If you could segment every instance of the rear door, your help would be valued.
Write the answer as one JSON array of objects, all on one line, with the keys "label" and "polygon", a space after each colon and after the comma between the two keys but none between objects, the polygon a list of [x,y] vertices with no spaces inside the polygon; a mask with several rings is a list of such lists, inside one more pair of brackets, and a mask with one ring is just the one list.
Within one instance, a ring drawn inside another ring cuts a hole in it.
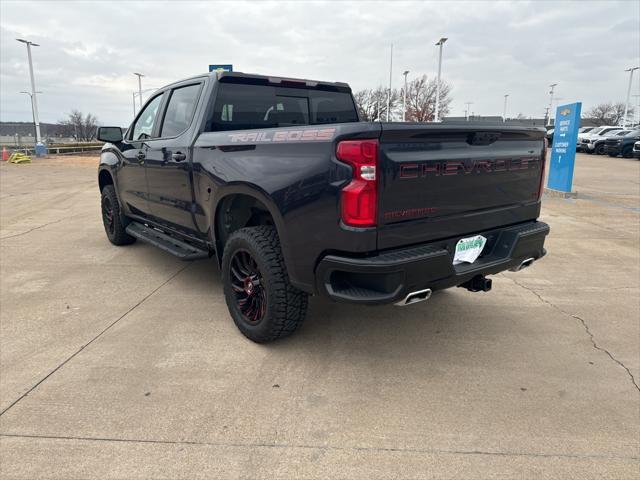
[{"label": "rear door", "polygon": [[439,124],[429,125],[383,124],[380,142],[380,166],[381,170],[378,247],[382,249],[467,234],[537,218],[539,211],[539,195],[544,145],[544,130],[534,128],[485,126],[476,124],[453,125]]},{"label": "rear door", "polygon": [[192,212],[191,163],[192,150],[191,145],[193,133],[191,128],[198,100],[202,90],[203,82],[197,81],[177,86],[166,93],[167,99],[157,137],[147,142],[146,157],[147,179],[151,212],[155,220],[170,227],[190,233],[195,229]]}]

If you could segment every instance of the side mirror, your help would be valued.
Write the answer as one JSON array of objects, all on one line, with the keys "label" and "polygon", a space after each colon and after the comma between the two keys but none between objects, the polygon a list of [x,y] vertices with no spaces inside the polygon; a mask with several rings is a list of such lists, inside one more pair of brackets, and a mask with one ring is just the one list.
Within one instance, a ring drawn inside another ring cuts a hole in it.
[{"label": "side mirror", "polygon": [[123,136],[122,131],[120,127],[99,127],[98,129],[97,138],[98,140],[109,143],[117,143],[123,141]]}]

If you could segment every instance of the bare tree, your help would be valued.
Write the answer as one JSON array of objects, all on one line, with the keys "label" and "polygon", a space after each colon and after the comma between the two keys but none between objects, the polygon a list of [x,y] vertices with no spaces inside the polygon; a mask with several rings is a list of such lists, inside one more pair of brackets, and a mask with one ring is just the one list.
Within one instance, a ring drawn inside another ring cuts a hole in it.
[{"label": "bare tree", "polygon": [[97,118],[91,113],[84,115],[79,110],[73,110],[66,119],[59,122],[63,129],[65,136],[74,137],[78,141],[90,141],[95,140],[98,124]]},{"label": "bare tree", "polygon": [[[609,102],[605,103],[599,104],[592,108],[585,114],[585,118],[589,118],[597,125],[618,125],[622,120],[624,115],[625,105],[621,102],[615,103]],[[633,108],[629,108],[628,115],[633,116]]]},{"label": "bare tree", "polygon": [[[429,80],[426,74],[413,80],[408,84],[407,93],[407,109],[406,120],[413,122],[426,122],[434,120],[435,112],[435,104],[437,80],[433,79]],[[449,111],[449,107],[452,100],[451,95],[451,86],[445,82],[441,80],[439,115],[443,118]],[[403,88],[400,92],[400,98],[404,93]]]},{"label": "bare tree", "polygon": [[[365,121],[386,121],[387,117],[387,113],[388,88],[380,86],[374,89],[367,89],[356,92],[354,96],[357,105],[362,119]],[[390,121],[394,119],[394,116],[397,112],[398,106],[401,104],[399,91],[395,89],[391,90],[390,107]]]}]

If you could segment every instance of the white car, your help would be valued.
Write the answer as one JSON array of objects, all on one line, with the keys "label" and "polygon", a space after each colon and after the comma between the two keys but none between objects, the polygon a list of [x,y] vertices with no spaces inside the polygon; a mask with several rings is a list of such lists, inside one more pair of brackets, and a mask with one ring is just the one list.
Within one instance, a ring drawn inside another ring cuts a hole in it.
[{"label": "white car", "polygon": [[591,127],[583,127],[579,128],[578,133],[576,146],[580,144],[582,139],[587,133],[591,133],[591,132],[600,127],[589,126]]},{"label": "white car", "polygon": [[636,158],[640,159],[640,141],[634,143],[632,154],[634,158]]},{"label": "white car", "polygon": [[578,136],[579,141],[576,145],[576,151],[583,151],[587,153],[594,153],[596,142],[603,140],[605,136],[623,130],[623,127],[615,126],[601,126],[590,131],[582,135],[582,137]]}]

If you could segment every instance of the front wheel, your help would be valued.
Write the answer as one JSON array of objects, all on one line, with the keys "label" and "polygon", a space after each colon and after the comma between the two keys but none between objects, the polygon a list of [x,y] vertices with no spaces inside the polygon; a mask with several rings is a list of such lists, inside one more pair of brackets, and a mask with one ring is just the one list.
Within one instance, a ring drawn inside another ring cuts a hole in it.
[{"label": "front wheel", "polygon": [[222,262],[222,271],[225,299],[230,313],[238,329],[249,339],[258,343],[265,343],[291,334],[303,323],[308,305],[308,295],[290,284],[276,230],[271,226],[259,226],[241,229],[231,234],[225,246]]},{"label": "front wheel", "polygon": [[126,226],[123,222],[123,217],[121,214],[119,202],[113,185],[106,185],[101,192],[101,206],[103,222],[106,234],[110,242],[115,245],[127,245],[135,242],[136,238],[131,236],[125,231]]},{"label": "front wheel", "polygon": [[595,153],[598,155],[603,155],[605,152],[605,146],[603,145],[597,145],[595,149]]}]

